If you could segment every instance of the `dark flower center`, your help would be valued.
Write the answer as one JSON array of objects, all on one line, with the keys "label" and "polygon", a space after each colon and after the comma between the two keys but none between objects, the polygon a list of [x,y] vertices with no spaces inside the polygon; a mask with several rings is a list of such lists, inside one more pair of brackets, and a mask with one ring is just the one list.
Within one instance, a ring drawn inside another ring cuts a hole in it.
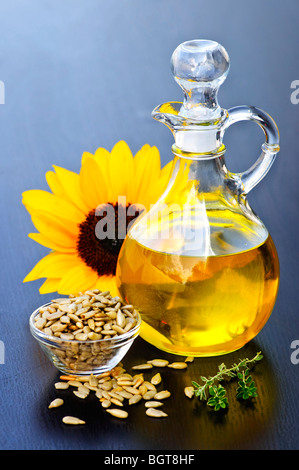
[{"label": "dark flower center", "polygon": [[130,206],[130,214],[133,212],[129,203],[126,207],[122,205],[106,203],[89,212],[85,220],[79,226],[79,236],[77,242],[77,251],[79,256],[84,262],[88,266],[98,273],[99,276],[108,275],[115,275],[118,256],[126,234],[128,226],[140,214],[136,205],[135,215],[129,215],[127,210]]}]

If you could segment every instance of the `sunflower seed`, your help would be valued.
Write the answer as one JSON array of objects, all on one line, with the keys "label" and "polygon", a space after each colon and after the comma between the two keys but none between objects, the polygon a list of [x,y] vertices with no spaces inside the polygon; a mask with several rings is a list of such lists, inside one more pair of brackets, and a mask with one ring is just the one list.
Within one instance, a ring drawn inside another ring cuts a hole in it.
[{"label": "sunflower seed", "polygon": [[83,393],[87,395],[89,395],[90,391],[90,389],[84,385],[80,385],[78,388],[78,392]]},{"label": "sunflower seed", "polygon": [[120,334],[124,334],[125,332],[125,330],[119,326],[117,325],[112,325],[112,327],[111,328],[116,331],[116,332]]},{"label": "sunflower seed", "polygon": [[59,307],[58,307],[61,312],[69,313],[69,306],[68,304],[64,305],[65,304],[60,304]]},{"label": "sunflower seed", "polygon": [[68,323],[66,324],[70,323],[71,320],[70,319],[68,315],[62,315],[60,318],[60,322],[64,323]]},{"label": "sunflower seed", "polygon": [[84,399],[88,396],[86,395],[88,394],[80,392],[76,390],[72,392],[75,394],[73,395],[75,395],[79,398]]},{"label": "sunflower seed", "polygon": [[76,313],[78,317],[79,316],[80,316],[86,313],[87,311],[88,313],[89,307],[86,307],[78,309]]},{"label": "sunflower seed", "polygon": [[110,397],[120,401],[121,403],[124,399],[124,397],[123,397],[116,392],[111,391],[107,392],[109,393]]},{"label": "sunflower seed", "polygon": [[97,340],[102,339],[102,334],[100,334],[95,332],[91,332],[87,334],[88,338],[88,339],[93,340]]},{"label": "sunflower seed", "polygon": [[56,332],[60,332],[66,329],[67,328],[67,324],[63,324],[58,321],[57,322],[51,325],[51,329],[54,333]]},{"label": "sunflower seed", "polygon": [[81,382],[77,380],[69,380],[68,383],[70,386],[77,387],[81,386]]},{"label": "sunflower seed", "polygon": [[124,410],[118,409],[107,409],[107,413],[108,412],[115,417],[121,418],[123,419],[128,417],[128,412]]},{"label": "sunflower seed", "polygon": [[72,313],[68,313],[69,318],[74,322],[76,323],[80,321],[79,317],[76,315]]},{"label": "sunflower seed", "polygon": [[148,390],[145,384],[144,383],[140,385],[139,387],[139,391],[143,396]]},{"label": "sunflower seed", "polygon": [[128,392],[134,394],[132,395],[136,395],[140,394],[140,391],[137,389],[133,387],[129,386],[124,386],[123,388]]},{"label": "sunflower seed", "polygon": [[54,383],[56,384],[54,385],[56,389],[67,389],[69,388],[69,384],[66,382],[56,382],[58,383]]},{"label": "sunflower seed", "polygon": [[101,404],[103,408],[107,408],[111,406],[111,401],[108,399],[104,399],[101,403]]},{"label": "sunflower seed", "polygon": [[101,389],[107,391],[111,390],[113,386],[112,383],[111,379],[110,381],[105,381],[105,382],[101,384]]},{"label": "sunflower seed", "polygon": [[184,388],[184,392],[185,394],[188,398],[192,398],[194,394],[194,388],[191,386],[188,387],[188,386]]},{"label": "sunflower seed", "polygon": [[187,363],[185,362],[174,362],[170,364],[168,364],[169,369],[170,368],[177,369],[183,369],[187,368]]},{"label": "sunflower seed", "polygon": [[98,384],[98,379],[99,378],[95,377],[92,373],[89,378],[89,384],[92,386],[97,386]]},{"label": "sunflower seed", "polygon": [[150,400],[145,402],[145,407],[148,408],[157,408],[161,406],[163,406],[164,403],[159,401],[154,400]]},{"label": "sunflower seed", "polygon": [[79,341],[86,341],[88,339],[88,335],[84,333],[79,333],[75,335],[75,339]]},{"label": "sunflower seed", "polygon": [[162,390],[164,391],[157,392],[154,396],[155,399],[158,400],[164,399],[170,397],[171,393],[167,390]]},{"label": "sunflower seed", "polygon": [[50,403],[48,407],[49,409],[54,408],[56,408],[62,405],[63,405],[64,401],[64,400],[60,398],[57,398],[55,399]]},{"label": "sunflower seed", "polygon": [[116,319],[116,323],[119,327],[123,328],[126,324],[126,320],[124,315],[121,311],[120,308],[117,312]]},{"label": "sunflower seed", "polygon": [[166,413],[161,410],[159,410],[155,408],[149,408],[146,410],[146,414],[151,417],[158,417],[156,418],[167,417],[168,415]]},{"label": "sunflower seed", "polygon": [[81,318],[85,320],[87,320],[91,318],[95,315],[95,311],[90,311],[92,312],[89,312],[81,314]]},{"label": "sunflower seed", "polygon": [[155,396],[155,399],[157,394],[156,390],[149,390],[143,394],[143,399],[146,400],[150,400],[154,398]]},{"label": "sunflower seed", "polygon": [[120,400],[113,398],[112,397],[110,401],[112,401],[110,402],[118,406],[123,406],[123,404]]},{"label": "sunflower seed", "polygon": [[150,369],[154,366],[152,364],[148,363],[143,363],[145,364],[141,364],[133,366],[132,369],[137,370],[143,370]]},{"label": "sunflower seed", "polygon": [[127,380],[129,379],[123,380],[120,379],[117,381],[119,385],[124,386],[134,386],[134,381],[132,380]]},{"label": "sunflower seed", "polygon": [[157,385],[161,383],[162,379],[160,373],[155,374],[151,379],[151,383],[154,385]]},{"label": "sunflower seed", "polygon": [[132,395],[130,399],[129,397],[129,405],[135,404],[139,402],[142,398],[143,397],[139,394],[140,395]]},{"label": "sunflower seed", "polygon": [[166,367],[169,363],[169,361],[162,359],[155,359],[147,362],[153,365],[151,366],[158,367]]},{"label": "sunflower seed", "polygon": [[138,377],[138,379],[137,377],[135,381],[134,379],[134,383],[133,387],[135,388],[138,388],[143,382],[144,384],[144,378],[142,377]]},{"label": "sunflower seed", "polygon": [[147,390],[156,391],[157,391],[155,385],[150,382],[146,381],[145,381],[142,383],[146,386]]},{"label": "sunflower seed", "polygon": [[44,318],[39,318],[35,323],[36,328],[37,328],[41,330],[44,328],[47,322],[48,321]]},{"label": "sunflower seed", "polygon": [[69,316],[76,313],[77,309],[77,307],[75,303],[72,303],[69,307],[67,314],[68,312],[68,316]]},{"label": "sunflower seed", "polygon": [[140,397],[140,399],[142,398],[141,395],[134,395],[130,393],[125,390],[121,390],[117,392],[118,394],[124,398],[129,400],[130,398],[135,397]]},{"label": "sunflower seed", "polygon": [[194,357],[192,356],[188,356],[187,358],[186,356],[185,362],[193,362],[194,361]]},{"label": "sunflower seed", "polygon": [[71,333],[64,333],[62,332],[60,336],[61,339],[67,340],[71,340],[75,338],[73,334]]},{"label": "sunflower seed", "polygon": [[63,423],[73,425],[85,424],[85,421],[82,420],[76,417],[70,416],[66,416],[62,418]]},{"label": "sunflower seed", "polygon": [[95,326],[95,322],[93,318],[89,318],[87,321],[88,327],[89,325],[90,330],[94,330]]}]

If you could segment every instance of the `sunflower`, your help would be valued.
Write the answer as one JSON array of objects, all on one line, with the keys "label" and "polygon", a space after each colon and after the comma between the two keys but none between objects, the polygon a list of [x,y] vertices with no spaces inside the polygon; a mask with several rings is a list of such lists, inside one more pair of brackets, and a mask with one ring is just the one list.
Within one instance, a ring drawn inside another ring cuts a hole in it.
[{"label": "sunflower", "polygon": [[[136,216],[128,215],[128,207],[135,206],[138,217],[138,207],[148,210],[164,191],[170,176],[171,162],[161,169],[159,150],[146,144],[133,156],[129,146],[123,141],[119,141],[110,152],[103,148],[98,148],[94,154],[83,152],[79,174],[57,166],[53,166],[54,171],[46,172],[46,180],[51,191],[39,190],[27,190],[22,195],[22,202],[30,214],[37,233],[29,233],[29,237],[47,248],[52,250],[38,262],[25,278],[24,282],[45,279],[39,290],[41,294],[56,292],[63,295],[75,294],[91,289],[109,290],[116,294],[115,274],[118,255],[124,238],[119,236],[117,221],[121,214],[125,216],[126,228]],[[114,210],[114,237],[97,237],[97,224],[106,217],[105,221],[107,226],[108,206]],[[101,207],[100,216],[97,209]]]}]

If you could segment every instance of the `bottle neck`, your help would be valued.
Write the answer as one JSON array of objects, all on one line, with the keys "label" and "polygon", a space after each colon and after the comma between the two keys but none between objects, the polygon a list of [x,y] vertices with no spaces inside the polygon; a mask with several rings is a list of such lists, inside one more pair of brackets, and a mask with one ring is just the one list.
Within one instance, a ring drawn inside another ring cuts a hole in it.
[{"label": "bottle neck", "polygon": [[224,186],[224,180],[227,176],[228,172],[226,167],[224,158],[225,150],[225,146],[223,145],[214,153],[189,153],[180,151],[174,144],[172,149],[174,156],[174,164],[172,178],[173,185],[177,181],[181,187],[184,183],[189,186],[193,185],[194,188],[201,192],[211,192]]}]

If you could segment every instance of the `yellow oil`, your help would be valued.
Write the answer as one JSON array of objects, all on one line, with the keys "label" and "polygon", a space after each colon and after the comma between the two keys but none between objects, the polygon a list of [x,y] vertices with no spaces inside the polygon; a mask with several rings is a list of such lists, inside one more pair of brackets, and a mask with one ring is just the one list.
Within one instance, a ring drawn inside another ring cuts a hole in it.
[{"label": "yellow oil", "polygon": [[279,262],[274,244],[270,235],[260,244],[250,249],[227,255],[201,257],[167,253],[150,249],[129,236],[125,243],[125,248],[120,255],[117,277],[119,291],[123,298],[140,309],[143,321],[141,336],[159,349],[179,355],[210,356],[229,353],[240,348],[257,335],[270,316],[276,299],[279,281]]}]

